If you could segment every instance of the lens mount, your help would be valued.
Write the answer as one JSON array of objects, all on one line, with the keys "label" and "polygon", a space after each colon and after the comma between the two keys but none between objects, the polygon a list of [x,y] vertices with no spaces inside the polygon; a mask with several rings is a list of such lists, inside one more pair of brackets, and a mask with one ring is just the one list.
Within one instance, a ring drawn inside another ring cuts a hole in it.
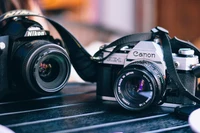
[{"label": "lens mount", "polygon": [[159,70],[157,66],[153,63],[146,61],[138,61],[130,64],[121,70],[118,76],[114,85],[114,94],[116,99],[121,106],[129,110],[136,111],[142,110],[150,106],[151,105],[158,103],[158,102],[161,98],[162,94],[164,90],[164,78],[162,74]]}]

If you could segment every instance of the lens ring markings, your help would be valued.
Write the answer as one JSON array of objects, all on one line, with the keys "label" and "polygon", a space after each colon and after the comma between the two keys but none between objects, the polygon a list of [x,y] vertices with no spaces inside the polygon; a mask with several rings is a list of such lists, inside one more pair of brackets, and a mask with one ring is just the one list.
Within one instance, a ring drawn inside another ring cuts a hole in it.
[{"label": "lens ring markings", "polygon": [[[159,71],[155,65],[150,62],[144,61],[139,61],[129,64],[127,67],[123,68],[118,77],[115,83],[114,88],[114,94],[116,99],[121,106],[129,110],[136,111],[144,109],[148,107],[156,102],[160,99],[162,92],[164,84],[164,80],[162,75]],[[126,90],[132,90],[132,92],[131,91],[129,92]],[[130,97],[129,93],[132,93]],[[126,84],[128,83],[129,85]]]}]

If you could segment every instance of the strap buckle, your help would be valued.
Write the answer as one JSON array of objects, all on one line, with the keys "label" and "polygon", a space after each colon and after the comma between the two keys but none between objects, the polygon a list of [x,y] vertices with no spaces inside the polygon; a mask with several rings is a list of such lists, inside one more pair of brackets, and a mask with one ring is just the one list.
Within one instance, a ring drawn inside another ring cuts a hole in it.
[{"label": "strap buckle", "polygon": [[169,34],[169,31],[162,27],[156,26],[158,27],[156,27],[152,29],[151,30],[152,33],[156,35],[158,35]]}]

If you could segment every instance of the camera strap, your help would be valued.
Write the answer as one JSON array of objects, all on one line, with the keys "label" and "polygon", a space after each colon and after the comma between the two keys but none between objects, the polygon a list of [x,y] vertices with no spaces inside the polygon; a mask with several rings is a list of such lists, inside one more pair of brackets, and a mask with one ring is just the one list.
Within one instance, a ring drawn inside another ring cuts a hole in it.
[{"label": "camera strap", "polygon": [[[137,33],[139,34],[134,34],[125,36],[116,40],[108,45],[105,45],[103,48],[96,52],[96,53],[92,58],[93,60],[98,61],[102,61],[106,59],[113,54],[119,50],[123,47],[126,46],[130,46],[134,47],[136,43],[140,42],[138,41],[142,41],[147,40],[145,41],[152,39],[152,33]],[[115,48],[105,57],[103,58],[98,58],[99,54],[103,52],[105,50],[109,48],[110,48],[113,47]]]},{"label": "camera strap", "polygon": [[[180,90],[182,94],[191,100],[199,104],[200,104],[200,99],[189,92],[185,86],[183,84],[178,75],[174,65],[172,54],[172,49],[170,41],[170,36],[169,38],[168,32],[164,31],[159,27],[156,27],[151,31],[157,35],[159,35],[162,41],[162,45],[163,49],[164,59],[166,63],[167,69],[170,77],[174,82],[176,86]],[[176,44],[172,44],[175,45],[180,44],[182,48],[183,47],[185,46],[185,47],[194,49],[197,55],[200,57],[200,51],[193,45],[189,43],[185,42],[181,40],[175,39]],[[155,31],[153,31],[154,29]],[[156,31],[156,33],[154,32]]]},{"label": "camera strap", "polygon": [[63,47],[68,51],[71,62],[74,67],[76,71],[83,80],[91,82],[95,82],[97,81],[96,78],[97,78],[96,73],[96,67],[97,63],[92,60],[91,61],[91,56],[82,46],[70,32],[66,30],[63,26],[51,19],[33,12],[26,10],[15,10],[4,13],[0,17],[0,22],[1,24],[4,20],[8,20],[15,17],[22,17],[33,16],[43,18],[50,22],[54,27],[57,31],[61,37],[64,43],[64,45]]}]

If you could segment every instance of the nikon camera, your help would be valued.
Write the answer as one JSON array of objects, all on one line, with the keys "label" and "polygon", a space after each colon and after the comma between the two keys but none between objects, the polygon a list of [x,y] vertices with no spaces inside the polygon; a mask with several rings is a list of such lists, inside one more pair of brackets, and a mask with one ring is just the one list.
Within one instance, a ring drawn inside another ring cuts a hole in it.
[{"label": "nikon camera", "polygon": [[18,92],[17,94],[21,97],[22,96],[28,96],[35,95],[40,96],[53,94],[63,89],[67,82],[68,78],[70,74],[70,62],[68,54],[65,49],[61,45],[61,41],[52,37],[49,32],[43,29],[42,25],[37,22],[22,16],[23,17],[17,17],[11,18],[6,21],[6,24],[1,22],[0,39],[0,98],[8,94]]},{"label": "nikon camera", "polygon": [[[162,102],[174,103],[181,104],[191,104],[190,100],[180,94],[180,91],[170,79],[167,73],[166,64],[164,60],[163,54],[163,50],[161,45],[159,39],[155,39],[151,41],[140,41],[134,44],[126,46],[117,51],[112,54],[110,54],[114,49],[115,47],[108,48],[103,50],[99,55],[102,58],[109,57],[104,60],[98,63],[97,95],[99,99],[113,101],[117,100],[120,105],[125,108],[129,110],[136,111],[144,109],[152,105],[156,105]],[[177,52],[172,54],[173,60],[175,64],[176,69],[181,80],[184,85],[191,89],[189,90],[194,96],[197,85],[197,79],[191,71],[191,66],[199,63],[198,56],[194,55],[194,50],[187,48],[180,48]]]}]

